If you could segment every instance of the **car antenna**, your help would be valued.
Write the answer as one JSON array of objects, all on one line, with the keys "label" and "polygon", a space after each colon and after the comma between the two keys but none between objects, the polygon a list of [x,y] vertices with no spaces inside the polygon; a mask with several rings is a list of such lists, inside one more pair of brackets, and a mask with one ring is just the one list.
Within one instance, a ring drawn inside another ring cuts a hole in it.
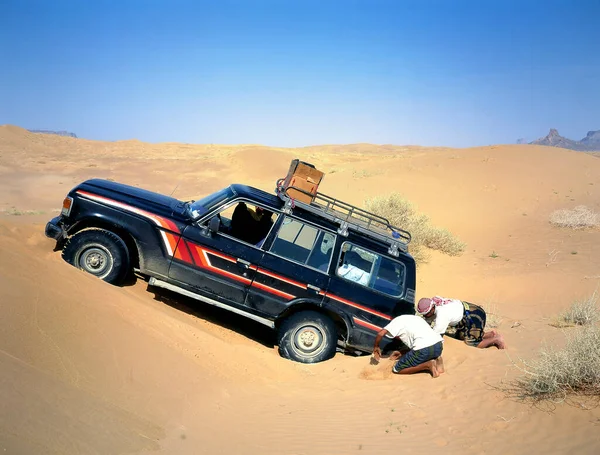
[{"label": "car antenna", "polygon": [[170,194],[171,198],[177,189],[179,185],[179,184],[178,182],[174,189]]}]

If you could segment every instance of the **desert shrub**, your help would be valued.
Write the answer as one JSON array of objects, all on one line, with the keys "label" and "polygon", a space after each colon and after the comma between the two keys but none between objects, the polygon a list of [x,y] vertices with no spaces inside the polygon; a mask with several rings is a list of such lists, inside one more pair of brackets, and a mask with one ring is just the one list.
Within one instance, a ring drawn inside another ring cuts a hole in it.
[{"label": "desert shrub", "polygon": [[550,346],[544,346],[540,351],[538,358],[527,362],[523,361],[521,369],[525,374],[514,381],[514,392],[522,398],[535,400],[564,398],[570,394],[579,394],[600,396],[600,327],[596,325],[588,325],[566,334],[566,343],[564,348],[560,349]]},{"label": "desert shrub", "polygon": [[487,328],[498,328],[503,320],[502,316],[498,312],[496,304],[488,302],[482,306],[486,313],[486,324],[485,324]]},{"label": "desert shrub", "polygon": [[465,250],[465,244],[452,235],[449,231],[432,226],[429,219],[426,215],[418,213],[413,205],[396,192],[389,195],[372,198],[365,202],[366,209],[389,220],[391,224],[411,232],[412,240],[409,246],[409,250],[418,264],[427,262],[429,257],[427,249],[436,250],[452,256],[458,256]]},{"label": "desert shrub", "polygon": [[582,205],[580,205],[571,210],[567,209],[563,209],[557,210],[551,213],[549,220],[552,225],[574,229],[580,229],[594,227],[600,225],[600,216],[588,208]]},{"label": "desert shrub", "polygon": [[4,209],[0,210],[0,213],[7,215],[15,216],[32,215],[36,215],[43,214],[46,212],[39,210],[22,210],[14,208],[10,208],[12,209]]},{"label": "desert shrub", "polygon": [[597,305],[597,292],[594,292],[590,297],[575,301],[568,310],[563,313],[560,318],[562,322],[571,325],[587,325],[592,324],[600,320],[600,312]]}]

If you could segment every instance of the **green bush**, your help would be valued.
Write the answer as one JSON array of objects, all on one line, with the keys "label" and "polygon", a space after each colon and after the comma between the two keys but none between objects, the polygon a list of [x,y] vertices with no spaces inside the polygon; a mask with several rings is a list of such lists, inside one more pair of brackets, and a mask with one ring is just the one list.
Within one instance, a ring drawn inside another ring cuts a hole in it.
[{"label": "green bush", "polygon": [[451,256],[458,256],[464,252],[465,244],[452,235],[449,231],[432,226],[429,219],[426,215],[418,213],[413,205],[396,192],[386,196],[377,197],[367,200],[365,204],[367,210],[385,218],[393,225],[411,232],[412,240],[409,246],[409,250],[417,263],[426,263],[429,258],[428,249],[440,251]]}]

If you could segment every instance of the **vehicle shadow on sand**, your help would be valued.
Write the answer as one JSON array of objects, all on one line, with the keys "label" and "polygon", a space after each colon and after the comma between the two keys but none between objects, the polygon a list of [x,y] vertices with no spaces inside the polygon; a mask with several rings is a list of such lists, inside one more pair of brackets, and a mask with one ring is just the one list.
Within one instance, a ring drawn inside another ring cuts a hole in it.
[{"label": "vehicle shadow on sand", "polygon": [[275,347],[277,343],[276,331],[264,325],[231,312],[196,300],[165,289],[158,288],[148,285],[146,290],[154,295],[154,299],[173,308],[184,312],[197,318],[233,331],[262,345],[271,349]]}]

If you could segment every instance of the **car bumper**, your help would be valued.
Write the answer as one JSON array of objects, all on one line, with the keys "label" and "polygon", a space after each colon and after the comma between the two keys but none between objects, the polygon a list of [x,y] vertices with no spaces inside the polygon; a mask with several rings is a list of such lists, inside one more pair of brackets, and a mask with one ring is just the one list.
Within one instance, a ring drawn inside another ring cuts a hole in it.
[{"label": "car bumper", "polygon": [[66,232],[62,224],[60,215],[49,221],[46,225],[45,234],[47,237],[55,239],[58,242],[63,241],[67,236]]}]

